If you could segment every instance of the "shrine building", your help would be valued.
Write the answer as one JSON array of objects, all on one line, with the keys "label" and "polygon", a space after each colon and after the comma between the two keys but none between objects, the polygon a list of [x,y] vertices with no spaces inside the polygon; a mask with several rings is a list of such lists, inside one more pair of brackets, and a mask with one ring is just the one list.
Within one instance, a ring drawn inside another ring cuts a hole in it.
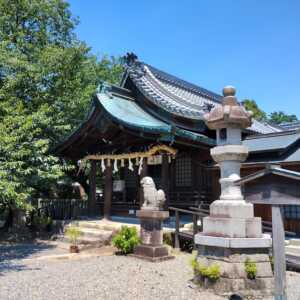
[{"label": "shrine building", "polygon": [[[134,214],[143,202],[139,180],[146,175],[153,177],[156,187],[164,190],[167,200],[167,205],[184,208],[195,206],[207,205],[219,197],[219,167],[213,161],[210,155],[210,149],[216,145],[215,131],[209,130],[204,121],[204,114],[210,111],[213,107],[221,105],[222,96],[169,74],[138,60],[134,55],[128,55],[124,74],[120,86],[110,85],[105,83],[101,84],[93,98],[90,112],[79,128],[77,129],[56,148],[56,154],[65,159],[90,162],[89,183],[89,206],[92,214],[102,214],[109,218],[111,214]],[[276,163],[289,170],[300,171],[300,123],[273,125],[253,119],[252,126],[243,131],[243,144],[249,148],[249,158],[242,164],[241,177],[265,168],[267,163]],[[299,232],[300,209],[295,206],[286,211],[286,228]],[[271,214],[269,208],[262,205],[255,205],[255,214],[269,221]],[[96,173],[104,175],[100,185],[96,181]]]}]

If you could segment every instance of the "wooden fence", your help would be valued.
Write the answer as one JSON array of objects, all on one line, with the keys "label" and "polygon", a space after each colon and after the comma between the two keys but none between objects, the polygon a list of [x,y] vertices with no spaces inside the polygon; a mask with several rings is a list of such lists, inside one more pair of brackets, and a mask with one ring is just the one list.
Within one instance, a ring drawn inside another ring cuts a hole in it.
[{"label": "wooden fence", "polygon": [[56,220],[62,220],[73,219],[77,218],[81,216],[88,216],[88,201],[79,199],[39,199],[37,204],[39,213],[50,217]]}]

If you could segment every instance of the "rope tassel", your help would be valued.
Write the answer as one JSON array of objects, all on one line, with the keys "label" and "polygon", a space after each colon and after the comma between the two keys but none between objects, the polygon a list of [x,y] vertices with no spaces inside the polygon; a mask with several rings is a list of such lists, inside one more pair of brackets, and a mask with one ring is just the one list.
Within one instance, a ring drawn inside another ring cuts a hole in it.
[{"label": "rope tassel", "polygon": [[125,162],[124,159],[121,159],[121,167],[124,167],[125,166]]},{"label": "rope tassel", "polygon": [[104,173],[106,168],[105,166],[104,159],[101,159],[101,167],[102,173]]},{"label": "rope tassel", "polygon": [[139,165],[138,174],[140,175],[142,171],[143,167],[143,158],[140,158]]},{"label": "rope tassel", "polygon": [[117,160],[114,160],[114,166],[113,173],[114,173],[118,172]]},{"label": "rope tassel", "polygon": [[133,164],[130,158],[128,161],[129,164],[128,169],[132,171],[134,171]]}]

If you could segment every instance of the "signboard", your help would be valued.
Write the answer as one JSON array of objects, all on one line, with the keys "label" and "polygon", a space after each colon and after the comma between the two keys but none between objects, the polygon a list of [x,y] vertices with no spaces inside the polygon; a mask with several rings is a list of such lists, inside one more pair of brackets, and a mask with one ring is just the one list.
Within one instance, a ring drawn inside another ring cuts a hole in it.
[{"label": "signboard", "polygon": [[154,156],[148,157],[147,162],[148,165],[157,165],[162,164],[162,155],[156,155]]}]

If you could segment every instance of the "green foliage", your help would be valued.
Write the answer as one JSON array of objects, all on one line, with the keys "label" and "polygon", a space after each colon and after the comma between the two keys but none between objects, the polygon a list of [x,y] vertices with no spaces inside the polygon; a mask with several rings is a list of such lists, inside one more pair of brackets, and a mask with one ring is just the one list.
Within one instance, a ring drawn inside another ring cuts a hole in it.
[{"label": "green foliage", "polygon": [[274,274],[274,256],[269,255],[271,256],[269,256],[271,267]]},{"label": "green foliage", "polygon": [[67,175],[72,176],[77,173],[76,166],[69,163],[63,163],[50,152],[56,143],[76,128],[83,119],[89,107],[91,98],[100,80],[106,80],[112,83],[119,82],[123,70],[117,58],[104,57],[99,61],[92,55],[86,44],[78,40],[73,30],[78,22],[72,16],[67,2],[63,0],[26,0],[18,1],[0,0],[0,133],[0,210],[8,207],[12,209],[19,208],[26,208],[31,198],[47,196],[50,187]]},{"label": "green foliage", "polygon": [[172,247],[173,247],[173,243],[172,234],[171,232],[163,232],[163,243]]},{"label": "green foliage", "polygon": [[119,249],[123,254],[128,254],[133,252],[135,246],[137,246],[140,242],[136,227],[134,227],[122,226],[121,230],[120,231],[112,240],[113,245]]},{"label": "green foliage", "polygon": [[242,101],[244,106],[247,110],[251,110],[253,112],[253,116],[256,120],[265,121],[276,124],[280,124],[286,122],[291,122],[298,121],[298,119],[296,115],[292,114],[293,115],[285,114],[283,111],[273,112],[269,115],[267,115],[264,111],[260,109],[255,101],[256,100],[246,99]]},{"label": "green foliage", "polygon": [[220,267],[218,264],[213,264],[206,266],[205,265],[198,262],[197,259],[196,255],[191,259],[190,264],[196,276],[200,276],[203,278],[207,278],[213,281],[215,281],[219,279],[221,274]]},{"label": "green foliage", "polygon": [[52,218],[48,216],[44,216],[42,215],[40,216],[36,214],[34,214],[33,220],[33,224],[31,224],[37,228],[37,229],[50,231],[53,222]]},{"label": "green foliage", "polygon": [[67,229],[65,231],[65,235],[69,238],[71,243],[74,245],[76,245],[79,237],[83,234],[82,233],[78,227],[76,226],[69,226],[71,227],[67,227]]},{"label": "green foliage", "polygon": [[270,114],[270,120],[272,123],[279,124],[286,122],[291,122],[298,121],[298,120],[297,116],[293,114],[291,115],[285,114],[284,112],[280,111],[278,112],[274,112]]},{"label": "green foliage", "polygon": [[245,271],[247,275],[248,278],[251,279],[255,279],[257,274],[257,267],[255,262],[253,262],[248,258],[247,258],[244,264],[245,264]]},{"label": "green foliage", "polygon": [[255,100],[248,99],[244,99],[246,100],[243,100],[243,104],[246,109],[253,112],[253,117],[258,120],[267,120],[267,116],[265,112],[259,108]]}]

